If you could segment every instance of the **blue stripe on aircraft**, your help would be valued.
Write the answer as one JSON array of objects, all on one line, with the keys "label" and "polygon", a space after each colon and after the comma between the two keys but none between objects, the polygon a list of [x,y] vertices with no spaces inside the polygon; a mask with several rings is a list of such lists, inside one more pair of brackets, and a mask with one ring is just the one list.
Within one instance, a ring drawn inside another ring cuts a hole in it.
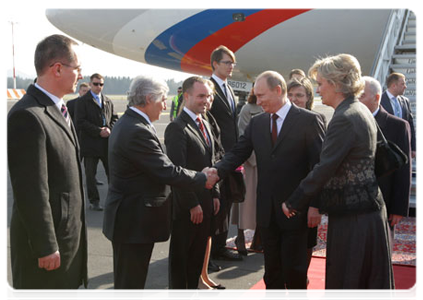
[{"label": "blue stripe on aircraft", "polygon": [[233,13],[242,13],[247,17],[261,10],[243,9],[211,9],[203,11],[188,18],[180,22],[169,28],[159,35],[148,47],[145,54],[145,59],[147,63],[176,70],[181,70],[181,60],[188,51],[199,42],[218,31],[234,22],[233,17]]}]

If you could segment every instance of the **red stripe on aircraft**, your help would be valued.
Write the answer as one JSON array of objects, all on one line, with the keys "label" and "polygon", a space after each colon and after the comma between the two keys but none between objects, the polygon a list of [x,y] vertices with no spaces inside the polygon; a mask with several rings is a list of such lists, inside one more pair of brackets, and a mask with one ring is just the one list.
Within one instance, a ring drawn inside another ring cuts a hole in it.
[{"label": "red stripe on aircraft", "polygon": [[234,52],[235,52],[247,43],[270,28],[276,25],[310,10],[311,9],[266,9],[246,17],[245,21],[239,22],[235,22],[208,36],[189,50],[181,60],[181,70],[185,72],[206,75],[211,75],[212,71],[210,64],[210,56],[212,51],[217,47],[223,44]]}]

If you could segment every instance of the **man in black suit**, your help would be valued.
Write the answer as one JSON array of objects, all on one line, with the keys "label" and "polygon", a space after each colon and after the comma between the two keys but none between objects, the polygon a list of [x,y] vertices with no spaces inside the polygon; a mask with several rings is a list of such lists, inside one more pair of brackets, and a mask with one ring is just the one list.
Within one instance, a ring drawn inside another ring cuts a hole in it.
[{"label": "man in black suit", "polygon": [[104,215],[103,232],[112,243],[114,264],[114,283],[116,289],[144,289],[150,259],[155,242],[163,242],[169,238],[171,217],[171,206],[168,200],[169,185],[190,190],[203,190],[205,185],[210,190],[217,180],[216,173],[208,172],[207,168],[202,171],[208,175],[175,166],[165,154],[152,122],[158,120],[162,111],[166,109],[166,99],[168,88],[164,82],[145,77],[139,76],[132,81],[128,97],[128,108],[125,113],[116,124],[110,137],[109,161],[110,165],[110,180]]},{"label": "man in black suit", "polygon": [[87,93],[90,89],[89,83],[83,82],[81,83],[80,83],[78,91],[79,97],[67,101],[66,104],[69,113],[71,118],[74,122],[75,124],[75,113],[76,101],[81,97]]},{"label": "man in black suit", "polygon": [[313,112],[297,107],[288,100],[286,83],[281,75],[272,71],[267,71],[259,75],[255,82],[254,92],[257,98],[257,104],[263,107],[265,113],[252,118],[237,144],[214,166],[218,169],[219,177],[223,178],[249,158],[253,150],[256,154],[258,175],[257,196],[257,223],[263,240],[265,264],[265,270],[264,279],[267,289],[279,289],[292,288],[307,289],[307,226],[316,227],[320,221],[318,197],[312,201],[307,214],[301,214],[289,219],[282,213],[281,202],[286,200],[302,180],[319,160],[320,151],[325,131],[324,124],[320,116]]},{"label": "man in black suit", "polygon": [[81,147],[81,155],[84,159],[87,193],[90,204],[90,209],[96,211],[104,210],[100,204],[100,198],[96,182],[97,163],[101,160],[108,178],[109,173],[108,162],[108,142],[109,136],[114,125],[118,118],[117,114],[114,111],[114,107],[112,101],[102,93],[104,82],[104,78],[100,74],[96,73],[90,77],[90,88],[92,89],[79,99],[76,106],[76,113],[75,117],[79,134],[79,140]]},{"label": "man in black suit", "polygon": [[[213,190],[202,189],[196,192],[176,187],[172,188],[173,200],[173,219],[169,255],[169,289],[196,289],[197,287],[203,264],[208,239],[211,229],[212,215],[218,212],[220,204],[217,184]],[[179,116],[167,126],[165,133],[165,141],[167,154],[174,164],[188,169],[200,171],[215,164],[214,151],[214,143],[210,126],[201,116],[206,113],[207,104],[213,95],[213,91],[208,82],[200,77],[194,76],[185,80],[183,84],[183,93],[185,101],[185,105]]]},{"label": "man in black suit", "polygon": [[406,88],[407,88],[405,75],[396,72],[390,74],[387,79],[387,89],[382,95],[381,102],[381,106],[389,113],[405,120],[409,123],[411,135],[411,150],[412,158],[415,158],[416,154],[416,137],[412,111],[409,99],[403,95]]},{"label": "man in black suit", "polygon": [[407,154],[409,158],[409,162],[393,173],[387,176],[379,178],[378,182],[387,208],[388,216],[390,223],[392,238],[394,238],[395,225],[399,223],[402,218],[408,216],[410,188],[411,186],[411,169],[410,160],[411,156],[410,137],[410,127],[408,123],[402,119],[389,114],[380,104],[382,90],[379,82],[373,78],[365,76],[363,78],[366,84],[364,92],[360,98],[360,101],[367,106],[374,116],[380,128],[386,139],[391,141],[398,145],[402,151]]},{"label": "man in black suit", "polygon": [[[211,53],[211,64],[213,73],[210,79],[215,86],[214,102],[210,112],[215,119],[218,126],[222,129],[221,134],[221,141],[225,151],[229,151],[238,140],[238,118],[236,112],[235,96],[231,87],[228,85],[227,78],[231,77],[234,68],[236,64],[235,55],[231,50],[224,46],[220,46]],[[228,250],[226,244],[228,233],[230,214],[232,202],[229,186],[224,180],[221,187],[221,207],[219,212],[216,217],[216,226],[217,231],[212,237],[212,258],[216,259],[233,260],[242,260],[242,257],[238,254]],[[209,261],[215,271],[220,268]]]},{"label": "man in black suit", "polygon": [[25,96],[12,107],[8,115],[8,164],[14,199],[10,228],[11,260],[13,287],[17,289],[76,289],[82,284],[87,285],[87,249],[84,196],[78,143],[75,129],[69,117],[63,99],[64,95],[75,92],[78,80],[82,79],[80,62],[76,51],[78,43],[62,35],[48,36],[38,44],[35,53],[35,66],[37,74],[37,83],[30,85]]}]

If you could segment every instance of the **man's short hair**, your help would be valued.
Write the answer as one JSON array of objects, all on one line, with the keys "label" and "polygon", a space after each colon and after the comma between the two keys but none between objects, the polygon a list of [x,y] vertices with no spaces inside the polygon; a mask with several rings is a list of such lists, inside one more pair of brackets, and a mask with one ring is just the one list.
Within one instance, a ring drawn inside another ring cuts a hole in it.
[{"label": "man's short hair", "polygon": [[392,84],[397,82],[400,78],[403,78],[405,81],[405,75],[401,73],[397,72],[392,72],[387,78],[387,87],[389,88]]},{"label": "man's short hair", "polygon": [[143,76],[138,76],[133,79],[130,85],[128,95],[127,97],[129,106],[139,106],[144,107],[147,103],[147,96],[152,96],[152,99],[155,101],[162,98],[163,95],[167,95],[169,89],[166,83],[162,80],[156,79],[151,77]]},{"label": "man's short hair", "polygon": [[362,78],[367,85],[369,86],[370,90],[373,94],[374,95],[381,95],[382,93],[382,89],[380,83],[375,78],[368,76],[363,76]]},{"label": "man's short hair", "polygon": [[306,77],[306,75],[304,71],[300,69],[292,69],[289,74],[289,79],[292,79],[292,77],[294,74],[299,75],[302,77]]},{"label": "man's short hair", "polygon": [[231,57],[232,61],[234,62],[236,61],[234,53],[228,48],[225,46],[222,45],[213,50],[213,51],[211,55],[211,65],[213,72],[214,70],[213,62],[221,62],[219,61],[223,58],[223,54],[226,54]]},{"label": "man's short hair", "polygon": [[191,90],[196,82],[203,83],[201,84],[208,85],[213,91],[214,89],[214,85],[210,80],[197,76],[194,76],[187,78],[183,83],[182,87],[183,93],[188,92]]},{"label": "man's short hair", "polygon": [[85,87],[90,88],[89,84],[85,82],[81,82],[83,83],[80,83],[78,91],[79,89],[80,91],[82,87]]},{"label": "man's short hair", "polygon": [[287,92],[287,86],[285,81],[282,75],[277,72],[273,71],[266,71],[257,76],[256,82],[262,78],[266,79],[267,84],[270,90],[274,90],[278,85],[281,86],[282,90],[282,95],[285,95]]},{"label": "man's short hair", "polygon": [[37,46],[35,52],[34,59],[34,63],[37,75],[40,76],[44,74],[45,70],[53,64],[59,62],[69,64],[73,62],[75,58],[75,54],[72,48],[73,45],[77,46],[79,44],[71,39],[63,35],[56,34],[47,37],[40,41]]},{"label": "man's short hair", "polygon": [[97,73],[95,73],[91,75],[90,80],[92,82],[94,78],[101,80],[104,80],[104,78],[101,74]]}]

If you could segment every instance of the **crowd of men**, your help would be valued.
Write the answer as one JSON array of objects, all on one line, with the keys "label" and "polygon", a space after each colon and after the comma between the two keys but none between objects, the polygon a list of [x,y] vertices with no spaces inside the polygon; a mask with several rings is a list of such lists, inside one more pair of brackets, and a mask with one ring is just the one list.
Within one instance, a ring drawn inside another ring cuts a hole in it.
[{"label": "crowd of men", "polygon": [[[104,211],[103,234],[112,242],[114,283],[115,289],[144,289],[154,243],[170,239],[169,260],[169,289],[196,289],[206,269],[219,270],[218,260],[242,260],[242,256],[226,247],[234,191],[229,180],[231,174],[255,151],[259,175],[257,190],[257,224],[263,241],[265,270],[264,279],[267,289],[307,289],[307,227],[318,227],[321,218],[318,201],[312,202],[307,214],[288,220],[280,207],[280,199],[287,199],[318,161],[326,129],[325,122],[319,114],[298,107],[288,99],[286,82],[278,72],[265,71],[255,79],[254,92],[264,112],[253,118],[240,141],[238,131],[237,100],[228,82],[236,65],[235,53],[223,45],[211,52],[212,75],[210,80],[195,76],[186,79],[172,104],[171,121],[165,131],[166,153],[153,125],[166,108],[168,88],[164,81],[141,75],[132,81],[128,94],[128,108],[119,119],[109,98],[103,94],[104,78],[98,73],[91,75],[89,84],[81,84],[78,98],[65,104],[62,97],[76,91],[78,81],[82,79],[77,43],[63,35],[52,35],[41,41],[35,51],[37,82],[29,87],[27,93],[10,111],[8,117],[8,163],[14,198],[10,235],[13,287],[19,289],[72,289],[87,285],[87,241],[85,211],[85,198],[81,161],[85,169],[85,184],[90,210]],[[415,131],[409,100],[403,96],[406,86],[406,76],[395,72],[388,77],[387,89],[383,94],[379,81],[364,76],[366,87],[360,99],[373,114],[384,135],[411,157],[415,158]],[[411,173],[409,164],[391,175],[380,180],[379,185],[385,200],[392,230],[408,212]],[[104,208],[100,204],[96,173],[99,160],[103,164],[108,180],[108,192]],[[220,285],[206,280],[209,288],[225,288]]]}]

